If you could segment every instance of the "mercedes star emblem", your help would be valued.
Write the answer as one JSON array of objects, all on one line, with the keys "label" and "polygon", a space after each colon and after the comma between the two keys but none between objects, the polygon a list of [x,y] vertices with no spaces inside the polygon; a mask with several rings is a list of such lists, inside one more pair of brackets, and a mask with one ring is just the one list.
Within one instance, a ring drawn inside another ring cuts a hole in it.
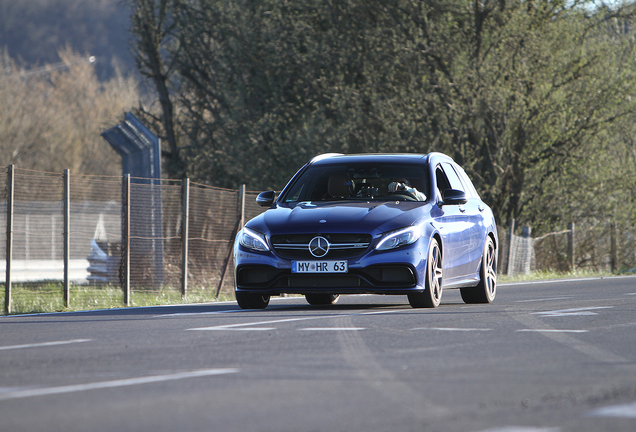
[{"label": "mercedes star emblem", "polygon": [[328,253],[330,245],[327,239],[321,236],[317,236],[312,239],[309,244],[309,252],[315,257],[320,258],[324,257]]}]

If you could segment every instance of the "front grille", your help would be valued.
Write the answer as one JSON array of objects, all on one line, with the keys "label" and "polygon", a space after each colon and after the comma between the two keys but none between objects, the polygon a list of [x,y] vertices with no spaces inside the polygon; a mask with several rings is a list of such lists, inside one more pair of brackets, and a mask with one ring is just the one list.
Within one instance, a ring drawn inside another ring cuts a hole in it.
[{"label": "front grille", "polygon": [[320,236],[326,238],[330,244],[329,251],[325,256],[319,259],[346,259],[356,257],[365,253],[369,247],[372,239],[371,235],[365,234],[287,234],[272,236],[271,241],[275,252],[280,256],[290,259],[300,259],[315,260],[316,258],[309,252],[309,244],[313,238]]}]

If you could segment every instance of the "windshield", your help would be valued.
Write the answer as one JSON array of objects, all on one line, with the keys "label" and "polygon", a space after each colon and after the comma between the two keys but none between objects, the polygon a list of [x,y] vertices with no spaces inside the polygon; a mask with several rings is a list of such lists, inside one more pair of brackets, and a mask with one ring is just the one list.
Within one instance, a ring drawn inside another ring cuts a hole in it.
[{"label": "windshield", "polygon": [[429,194],[428,179],[424,165],[385,163],[372,165],[368,164],[353,164],[312,165],[292,184],[283,198],[283,202],[325,201],[344,200],[397,200],[424,201]]}]

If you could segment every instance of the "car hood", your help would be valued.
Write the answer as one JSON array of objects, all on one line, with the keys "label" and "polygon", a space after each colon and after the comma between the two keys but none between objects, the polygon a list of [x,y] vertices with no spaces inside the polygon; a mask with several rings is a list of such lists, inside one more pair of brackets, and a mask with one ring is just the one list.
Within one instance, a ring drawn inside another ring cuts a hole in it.
[{"label": "car hood", "polygon": [[293,205],[279,204],[253,219],[246,224],[250,228],[265,234],[273,235],[285,233],[326,233],[343,232],[376,234],[411,225],[431,212],[431,205],[427,203],[404,201],[392,201],[388,202],[306,202]]}]

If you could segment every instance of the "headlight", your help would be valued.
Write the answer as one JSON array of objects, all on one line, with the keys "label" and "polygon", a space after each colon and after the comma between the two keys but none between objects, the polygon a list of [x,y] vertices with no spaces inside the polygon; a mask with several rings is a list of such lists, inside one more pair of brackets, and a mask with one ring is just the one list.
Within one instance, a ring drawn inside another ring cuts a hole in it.
[{"label": "headlight", "polygon": [[421,231],[419,226],[413,226],[386,233],[382,239],[375,248],[377,250],[388,250],[411,244],[417,241],[421,235]]},{"label": "headlight", "polygon": [[259,251],[269,251],[269,246],[268,246],[264,236],[261,234],[248,228],[244,227],[240,234],[239,242],[243,247],[254,250]]}]

